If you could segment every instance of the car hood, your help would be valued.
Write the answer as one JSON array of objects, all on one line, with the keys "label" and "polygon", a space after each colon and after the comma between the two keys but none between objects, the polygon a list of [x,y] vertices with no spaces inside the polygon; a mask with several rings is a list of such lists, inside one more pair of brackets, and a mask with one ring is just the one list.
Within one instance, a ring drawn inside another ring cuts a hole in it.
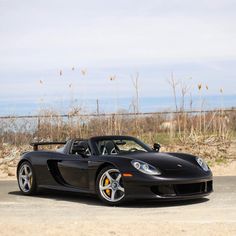
[{"label": "car hood", "polygon": [[188,175],[191,176],[199,176],[200,173],[204,175],[208,172],[203,171],[202,169],[197,163],[194,156],[189,154],[179,153],[157,153],[154,152],[150,153],[134,153],[126,155],[124,156],[132,160],[140,160],[152,165],[160,170],[165,176],[165,174],[169,176],[169,177],[174,176]]},{"label": "car hood", "polygon": [[187,156],[189,156],[188,160],[186,160],[186,154],[182,154],[185,158],[184,160],[180,155],[173,153],[145,153],[141,152],[143,153],[133,153],[126,156],[125,155],[126,159],[128,157],[133,160],[133,159],[137,160],[141,160],[149,164],[153,165],[158,168],[163,170],[166,169],[179,169],[181,164],[182,167],[192,167],[193,165],[196,166],[197,162],[196,163],[196,164],[192,162],[193,156],[189,155]]}]

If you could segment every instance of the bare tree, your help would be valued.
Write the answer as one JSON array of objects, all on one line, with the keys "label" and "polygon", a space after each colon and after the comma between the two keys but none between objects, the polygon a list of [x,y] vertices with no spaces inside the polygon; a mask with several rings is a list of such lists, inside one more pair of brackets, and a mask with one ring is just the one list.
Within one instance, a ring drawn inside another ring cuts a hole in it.
[{"label": "bare tree", "polygon": [[133,103],[134,107],[134,113],[139,113],[139,73],[136,73],[135,77],[131,76],[131,80],[133,84],[134,90],[135,88],[135,92],[134,105]]}]

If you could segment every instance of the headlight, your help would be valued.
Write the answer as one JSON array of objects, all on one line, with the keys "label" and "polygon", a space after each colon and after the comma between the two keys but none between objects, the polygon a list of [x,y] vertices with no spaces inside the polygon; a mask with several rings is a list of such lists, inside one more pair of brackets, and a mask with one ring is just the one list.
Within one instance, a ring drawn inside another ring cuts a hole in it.
[{"label": "headlight", "polygon": [[141,172],[149,175],[161,175],[161,174],[160,170],[159,170],[153,166],[142,161],[138,160],[132,160],[131,163],[133,166],[135,168]]},{"label": "headlight", "polygon": [[209,169],[208,165],[206,163],[202,158],[198,157],[196,157],[196,160],[199,165],[204,171],[208,171]]}]

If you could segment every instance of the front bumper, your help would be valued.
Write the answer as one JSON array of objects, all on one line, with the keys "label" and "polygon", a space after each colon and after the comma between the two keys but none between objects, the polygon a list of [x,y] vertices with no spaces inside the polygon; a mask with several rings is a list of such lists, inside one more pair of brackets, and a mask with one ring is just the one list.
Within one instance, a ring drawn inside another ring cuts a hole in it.
[{"label": "front bumper", "polygon": [[126,199],[144,199],[175,200],[179,199],[180,200],[194,199],[204,197],[210,194],[213,190],[213,182],[211,172],[209,175],[202,178],[169,178],[157,177],[135,178],[125,179],[124,181],[126,193]]}]

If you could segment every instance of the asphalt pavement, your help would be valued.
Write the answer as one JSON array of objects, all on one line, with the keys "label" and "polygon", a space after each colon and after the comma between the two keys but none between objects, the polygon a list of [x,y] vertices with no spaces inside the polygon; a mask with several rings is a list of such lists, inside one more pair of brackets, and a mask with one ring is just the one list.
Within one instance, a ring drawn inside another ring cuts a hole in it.
[{"label": "asphalt pavement", "polygon": [[73,193],[49,191],[42,192],[36,196],[25,196],[20,193],[16,181],[12,180],[4,181],[0,181],[0,235],[81,235],[161,235],[236,235],[236,176],[214,177],[214,192],[209,197],[198,200],[171,202],[131,202],[119,207],[108,207],[101,203],[97,198]]}]

